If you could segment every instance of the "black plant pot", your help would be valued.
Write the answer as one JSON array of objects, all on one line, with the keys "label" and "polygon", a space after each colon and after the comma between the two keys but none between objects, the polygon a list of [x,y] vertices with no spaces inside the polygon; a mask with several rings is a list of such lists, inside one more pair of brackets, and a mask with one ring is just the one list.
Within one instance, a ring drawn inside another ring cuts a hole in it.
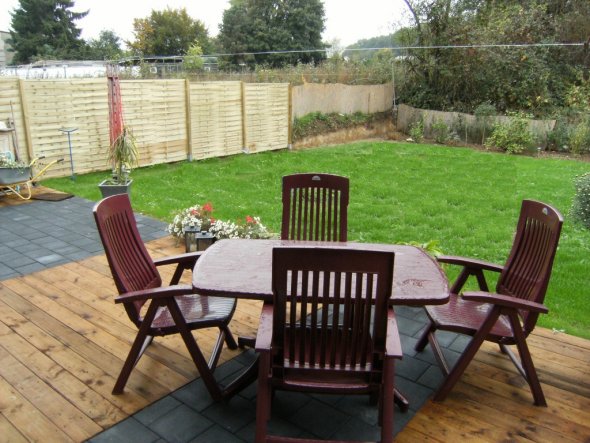
[{"label": "black plant pot", "polygon": [[122,194],[126,194],[130,195],[131,187],[133,180],[129,180],[126,184],[114,184],[110,183],[110,180],[105,180],[98,185],[103,197],[104,198],[115,195]]}]

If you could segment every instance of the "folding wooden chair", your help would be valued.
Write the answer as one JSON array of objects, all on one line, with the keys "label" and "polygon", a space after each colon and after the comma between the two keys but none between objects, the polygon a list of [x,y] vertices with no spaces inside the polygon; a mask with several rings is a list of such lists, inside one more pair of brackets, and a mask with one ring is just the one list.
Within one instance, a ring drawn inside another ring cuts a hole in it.
[{"label": "folding wooden chair", "polygon": [[[285,247],[273,249],[273,304],[266,304],[261,315],[255,349],[260,353],[256,426],[256,442],[283,441],[280,437],[267,437],[267,423],[270,417],[272,393],[273,389],[338,394],[366,394],[379,399],[379,422],[381,426],[381,442],[391,442],[393,437],[394,381],[394,360],[403,357],[394,311],[388,304],[392,289],[394,254],[390,252],[365,251],[341,249]],[[294,439],[285,439],[284,441],[305,441]]]},{"label": "folding wooden chair", "polygon": [[337,241],[343,242],[347,240],[347,211],[349,200],[349,178],[327,174],[311,174],[296,174],[283,177],[282,200],[283,205],[281,235],[281,239],[292,240]]},{"label": "folding wooden chair", "polygon": [[[113,394],[122,393],[133,368],[155,336],[164,336],[174,334],[180,334],[207,388],[214,400],[222,399],[221,389],[212,375],[225,341],[230,349],[235,349],[237,345],[228,327],[236,306],[236,299],[230,298],[201,296],[193,293],[192,285],[178,284],[184,270],[192,270],[201,253],[197,252],[160,259],[153,261],[144,245],[138,232],[134,215],[127,194],[122,194],[106,198],[96,204],[93,210],[97,226],[114,280],[120,296],[115,299],[115,303],[122,303],[131,321],[137,326],[139,330],[113,390]],[[214,326],[219,329],[218,338],[209,361],[206,361],[191,331]],[[156,267],[164,265],[177,265],[169,287],[163,287],[161,277]],[[145,315],[141,313],[143,305],[149,302]]]},{"label": "folding wooden chair", "polygon": [[[480,347],[484,340],[498,343],[502,351],[509,356],[529,385],[536,405],[547,406],[526,341],[527,336],[534,330],[539,314],[549,312],[543,304],[561,231],[563,218],[557,210],[543,203],[524,199],[522,206],[513,245],[506,264],[502,266],[478,260],[447,256],[437,257],[440,262],[463,266],[462,270],[452,287],[450,302],[445,305],[425,307],[430,323],[414,348],[421,352],[429,341],[441,368],[447,376],[435,396],[434,400],[443,400],[457,382]],[[450,372],[435,336],[437,330],[451,331],[473,336],[471,341]],[[490,293],[483,271],[494,271],[500,273],[495,293]],[[476,276],[481,291],[459,293],[470,276]],[[520,356],[520,361],[512,352],[508,345],[516,345]]]}]

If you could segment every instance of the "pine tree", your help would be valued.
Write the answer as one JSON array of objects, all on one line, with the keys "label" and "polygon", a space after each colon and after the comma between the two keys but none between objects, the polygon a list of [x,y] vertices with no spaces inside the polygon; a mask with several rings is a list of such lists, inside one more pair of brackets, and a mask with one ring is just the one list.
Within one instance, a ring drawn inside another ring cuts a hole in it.
[{"label": "pine tree", "polygon": [[85,17],[89,12],[72,12],[75,1],[43,0],[20,0],[19,5],[11,14],[12,18],[11,25],[11,44],[15,52],[14,63],[29,63],[41,59],[79,59],[84,57],[85,42],[80,38],[81,30],[75,26],[75,21]]}]

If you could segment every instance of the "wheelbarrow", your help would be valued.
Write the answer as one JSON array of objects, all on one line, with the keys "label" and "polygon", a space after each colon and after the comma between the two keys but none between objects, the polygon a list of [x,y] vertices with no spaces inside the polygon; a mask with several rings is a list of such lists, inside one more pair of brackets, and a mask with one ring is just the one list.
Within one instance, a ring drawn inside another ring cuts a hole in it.
[{"label": "wheelbarrow", "polygon": [[56,164],[63,161],[64,159],[53,160],[47,164],[35,173],[34,172],[38,163],[45,156],[41,156],[33,159],[28,166],[18,167],[0,167],[0,195],[15,194],[21,199],[26,200],[30,200],[32,193],[32,185],[40,179],[46,172],[50,168]]}]

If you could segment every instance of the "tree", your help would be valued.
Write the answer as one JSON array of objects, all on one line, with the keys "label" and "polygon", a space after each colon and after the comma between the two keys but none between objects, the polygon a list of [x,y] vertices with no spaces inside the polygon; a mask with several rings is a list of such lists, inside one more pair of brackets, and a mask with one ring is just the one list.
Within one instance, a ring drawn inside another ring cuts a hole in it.
[{"label": "tree", "polygon": [[399,46],[399,42],[397,40],[397,33],[395,34],[384,35],[366,39],[362,39],[347,47],[344,51],[342,55],[352,60],[358,60],[369,59],[375,56],[378,51],[373,50],[376,48],[390,48]]},{"label": "tree", "polygon": [[584,60],[579,47],[570,48],[537,46],[515,47],[510,45],[530,45],[574,41],[590,34],[590,3],[586,0],[505,0],[501,2],[493,0],[404,0],[414,21],[405,34],[404,46],[422,46],[422,49],[409,50],[405,59],[407,83],[402,87],[405,101],[417,106],[434,109],[472,112],[481,103],[488,102],[501,111],[524,111],[546,116],[564,105],[565,94],[580,78]]},{"label": "tree", "polygon": [[[326,58],[323,50],[327,47],[322,43],[321,34],[324,29],[324,8],[321,0],[231,0],[230,7],[224,12],[218,40],[224,52],[234,54],[230,59],[234,65],[243,63],[254,64],[267,64],[276,68],[286,64],[309,63],[316,63]],[[274,51],[303,51],[278,54],[268,54]],[[246,53],[258,53],[252,55]]]},{"label": "tree", "polygon": [[204,65],[203,54],[202,49],[196,43],[189,48],[185,57],[184,56],[183,65],[184,69],[189,72],[196,72],[202,69]]},{"label": "tree", "polygon": [[70,10],[74,7],[75,2],[67,0],[19,0],[19,6],[11,14],[11,39],[10,43],[15,53],[13,61],[15,64],[26,63],[45,58],[62,59],[79,59],[83,57],[85,44],[80,37],[81,30],[77,28],[74,22],[86,16],[88,12],[74,12]]},{"label": "tree", "polygon": [[121,46],[121,39],[111,30],[102,30],[99,35],[98,39],[92,39],[87,42],[88,47],[87,58],[97,60],[115,60],[122,57],[123,53]]},{"label": "tree", "polygon": [[185,8],[175,9],[168,8],[162,11],[152,10],[151,16],[141,19],[135,19],[133,24],[135,41],[127,43],[131,49],[141,56],[180,56],[185,55],[191,46],[195,44],[202,48],[206,52],[211,49],[211,44],[205,25],[199,20],[192,19],[188,14]]}]

